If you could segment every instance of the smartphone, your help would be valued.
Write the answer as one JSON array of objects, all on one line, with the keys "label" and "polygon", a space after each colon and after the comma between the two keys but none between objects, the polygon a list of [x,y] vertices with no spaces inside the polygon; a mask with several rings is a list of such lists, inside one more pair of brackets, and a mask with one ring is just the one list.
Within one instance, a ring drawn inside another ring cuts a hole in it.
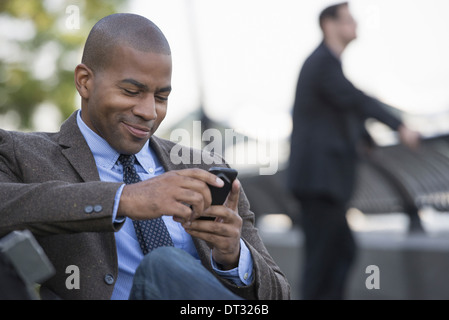
[{"label": "smartphone", "polygon": [[[233,181],[237,178],[238,171],[234,169],[225,167],[213,167],[208,170],[224,181],[224,186],[220,188],[209,185],[209,187],[212,197],[212,205],[223,205],[228,195],[231,190]],[[215,220],[215,217],[202,216],[197,219],[202,220]]]}]

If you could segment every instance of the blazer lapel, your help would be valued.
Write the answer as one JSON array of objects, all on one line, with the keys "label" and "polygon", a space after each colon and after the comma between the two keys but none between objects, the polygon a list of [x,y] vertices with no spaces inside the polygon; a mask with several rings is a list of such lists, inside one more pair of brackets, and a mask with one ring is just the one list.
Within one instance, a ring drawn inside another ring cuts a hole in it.
[{"label": "blazer lapel", "polygon": [[152,136],[150,140],[150,144],[163,167],[164,167],[165,171],[178,170],[186,168],[185,164],[175,164],[171,161],[170,156],[170,152],[173,145],[172,143],[154,136]]},{"label": "blazer lapel", "polygon": [[100,179],[93,155],[82,134],[78,127],[76,118],[77,116],[77,110],[62,124],[58,141],[62,149],[62,153],[85,182],[92,181],[99,181]]}]

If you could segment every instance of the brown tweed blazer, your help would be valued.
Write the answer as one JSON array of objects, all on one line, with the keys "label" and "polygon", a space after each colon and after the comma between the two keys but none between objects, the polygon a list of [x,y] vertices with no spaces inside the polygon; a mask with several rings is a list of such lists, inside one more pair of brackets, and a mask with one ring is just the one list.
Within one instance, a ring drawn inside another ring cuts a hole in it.
[{"label": "brown tweed blazer", "polygon": [[[94,158],[76,123],[76,112],[63,123],[58,133],[25,133],[0,130],[0,238],[13,230],[29,229],[36,237],[56,269],[56,275],[42,285],[41,292],[44,297],[51,292],[64,299],[110,299],[118,270],[116,247],[114,233],[122,226],[112,224],[112,213],[115,194],[121,183],[100,182]],[[290,299],[290,287],[285,277],[268,253],[254,226],[254,215],[250,210],[248,201],[242,189],[239,205],[239,213],[243,220],[242,237],[251,252],[254,263],[254,282],[246,287],[238,287],[225,280],[219,279],[235,293],[247,299]],[[195,167],[207,169],[209,165],[173,165],[169,156],[173,143],[153,136],[150,142],[166,171]],[[65,282],[70,274],[65,272],[69,265],[78,265],[80,272],[80,289],[67,289]],[[203,265],[210,270],[210,250],[204,241],[194,238],[194,242]],[[202,151],[188,149],[191,154]]]}]

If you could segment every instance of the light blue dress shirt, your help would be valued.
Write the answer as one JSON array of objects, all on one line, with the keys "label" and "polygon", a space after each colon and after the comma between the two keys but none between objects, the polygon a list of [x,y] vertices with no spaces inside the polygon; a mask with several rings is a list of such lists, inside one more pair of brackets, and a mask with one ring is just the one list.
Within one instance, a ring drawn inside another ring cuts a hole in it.
[{"label": "light blue dress shirt", "polygon": [[[135,233],[132,221],[127,217],[123,226],[115,235],[117,248],[118,264],[118,276],[111,299],[118,300],[128,299],[132,284],[134,273],[143,258],[143,255]],[[101,181],[115,182],[119,182],[123,181],[123,169],[121,165],[117,163],[119,153],[112,148],[107,142],[88,127],[81,118],[81,111],[79,111],[77,117],[77,122],[80,129],[93,154],[97,167]],[[240,239],[241,250],[240,255],[239,264],[237,268],[225,271],[219,269],[215,261],[211,260],[214,271],[222,277],[231,280],[238,286],[245,286],[252,282],[253,275],[252,271],[253,267],[253,263],[251,254],[245,243]],[[137,172],[143,181],[164,173],[164,169],[154,152],[147,142],[139,153],[135,154],[137,161],[135,165]],[[163,219],[171,236],[175,247],[185,250],[200,262],[199,257],[191,237],[184,229],[180,223],[174,221],[171,216],[162,216]],[[113,221],[120,218],[116,216],[120,198],[124,185],[118,189],[115,199]]]}]

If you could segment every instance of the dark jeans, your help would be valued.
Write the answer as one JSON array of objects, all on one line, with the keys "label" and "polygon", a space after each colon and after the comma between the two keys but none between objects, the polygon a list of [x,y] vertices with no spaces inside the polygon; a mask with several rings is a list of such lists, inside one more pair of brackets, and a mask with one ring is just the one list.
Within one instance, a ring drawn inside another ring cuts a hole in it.
[{"label": "dark jeans", "polygon": [[172,247],[161,247],[152,251],[146,255],[136,271],[129,300],[239,300],[242,299],[229,290],[203,266],[189,254],[182,250]]},{"label": "dark jeans", "polygon": [[351,231],[346,220],[346,214],[347,208],[346,203],[339,202],[329,198],[323,197],[316,197],[312,198],[300,199],[302,208],[302,226],[305,237],[305,262],[302,277],[302,287],[301,298],[311,300],[325,299],[332,300],[343,299],[346,280],[356,252],[356,245]]}]

